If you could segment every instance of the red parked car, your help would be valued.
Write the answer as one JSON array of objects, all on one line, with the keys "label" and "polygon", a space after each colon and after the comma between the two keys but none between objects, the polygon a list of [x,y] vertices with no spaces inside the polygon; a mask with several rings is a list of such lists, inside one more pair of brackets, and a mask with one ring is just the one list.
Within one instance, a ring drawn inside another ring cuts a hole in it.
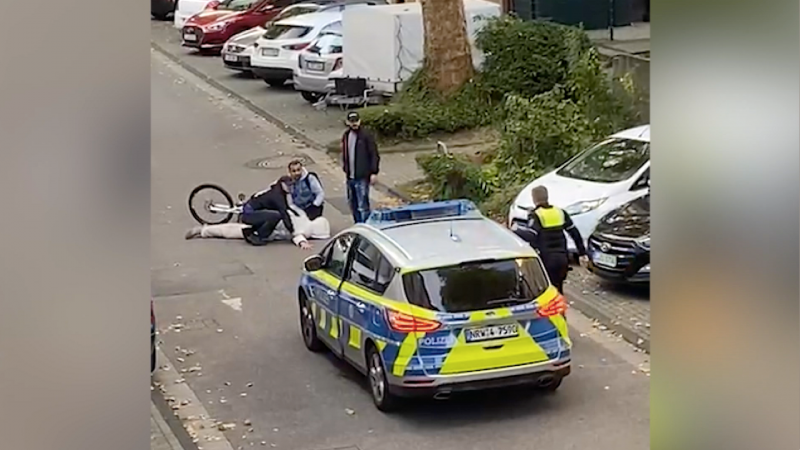
[{"label": "red parked car", "polygon": [[224,0],[211,9],[207,9],[189,18],[182,28],[182,45],[203,50],[221,50],[227,40],[239,33],[258,26],[263,26],[277,15],[284,8],[298,2],[300,0]]}]

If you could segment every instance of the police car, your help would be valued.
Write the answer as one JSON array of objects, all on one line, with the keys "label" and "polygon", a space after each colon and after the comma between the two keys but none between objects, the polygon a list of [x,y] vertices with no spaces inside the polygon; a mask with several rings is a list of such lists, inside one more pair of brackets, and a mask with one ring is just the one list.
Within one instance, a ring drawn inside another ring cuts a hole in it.
[{"label": "police car", "polygon": [[456,200],[412,205],[372,212],[366,224],[357,224],[336,235],[319,254],[306,259],[298,290],[301,331],[307,349],[316,352],[327,348],[367,375],[374,404],[382,411],[391,411],[402,397],[427,396],[443,399],[457,392],[515,385],[532,385],[546,391],[555,391],[570,372],[571,346],[565,315],[566,301],[550,283],[536,252],[510,231],[482,215],[470,200]]}]

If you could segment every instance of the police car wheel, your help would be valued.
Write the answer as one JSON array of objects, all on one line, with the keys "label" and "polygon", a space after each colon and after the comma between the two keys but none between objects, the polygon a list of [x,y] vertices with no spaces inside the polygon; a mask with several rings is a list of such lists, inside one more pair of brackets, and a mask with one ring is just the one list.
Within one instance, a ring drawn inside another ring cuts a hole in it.
[{"label": "police car wheel", "polygon": [[539,392],[546,393],[555,393],[562,384],[563,378],[557,378],[549,384],[544,386],[537,386],[536,388]]},{"label": "police car wheel", "polygon": [[315,352],[320,352],[324,350],[324,345],[318,338],[316,332],[316,328],[313,315],[307,299],[303,296],[300,300],[300,324],[304,343],[308,350]]},{"label": "police car wheel", "polygon": [[367,373],[371,396],[375,405],[380,411],[387,412],[393,411],[398,406],[398,399],[390,392],[385,370],[380,354],[376,348],[371,345],[367,353]]}]

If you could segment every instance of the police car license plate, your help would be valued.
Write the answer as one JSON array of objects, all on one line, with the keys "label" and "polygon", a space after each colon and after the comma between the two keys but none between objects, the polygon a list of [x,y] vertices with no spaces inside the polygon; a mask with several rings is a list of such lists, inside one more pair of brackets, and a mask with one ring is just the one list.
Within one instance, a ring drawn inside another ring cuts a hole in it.
[{"label": "police car license plate", "polygon": [[224,56],[224,61],[233,62],[237,62],[238,60],[238,56],[234,55],[226,54]]},{"label": "police car license plate", "polygon": [[469,329],[465,329],[465,338],[466,342],[476,342],[515,337],[519,335],[519,328],[517,324],[509,324],[507,325],[503,325]]},{"label": "police car license plate", "polygon": [[197,36],[193,34],[184,34],[183,37],[185,41],[191,41],[193,42],[197,40]]},{"label": "police car license plate", "polygon": [[279,50],[275,48],[265,48],[263,49],[262,50],[262,55],[268,57],[274,57],[278,56],[279,52]]},{"label": "police car license plate", "polygon": [[306,67],[310,70],[315,71],[323,71],[324,69],[324,63],[318,62],[308,62]]},{"label": "police car license plate", "polygon": [[615,255],[611,255],[599,252],[595,252],[592,259],[595,264],[613,268],[617,266],[617,258]]}]

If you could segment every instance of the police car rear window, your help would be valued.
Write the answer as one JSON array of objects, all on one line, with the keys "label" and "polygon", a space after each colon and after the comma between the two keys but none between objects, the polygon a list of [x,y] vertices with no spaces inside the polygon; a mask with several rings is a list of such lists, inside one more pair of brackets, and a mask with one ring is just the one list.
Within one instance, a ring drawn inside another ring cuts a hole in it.
[{"label": "police car rear window", "polygon": [[460,265],[407,273],[403,277],[403,283],[408,301],[414,305],[441,312],[454,313],[489,309],[516,305],[530,302],[542,294],[548,287],[548,281],[539,260],[531,258],[468,262]]}]

